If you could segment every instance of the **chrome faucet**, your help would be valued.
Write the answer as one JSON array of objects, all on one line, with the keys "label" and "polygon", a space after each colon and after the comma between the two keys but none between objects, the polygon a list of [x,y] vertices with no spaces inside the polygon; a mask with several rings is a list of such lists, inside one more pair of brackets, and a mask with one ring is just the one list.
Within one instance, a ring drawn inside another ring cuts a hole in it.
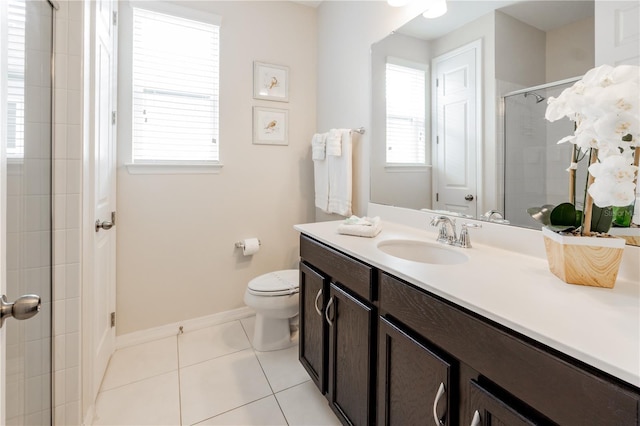
[{"label": "chrome faucet", "polygon": [[470,238],[468,228],[481,228],[482,224],[467,223],[463,223],[461,229],[460,236],[457,237],[456,232],[455,219],[451,219],[446,216],[436,216],[431,219],[430,226],[439,226],[439,231],[437,239],[438,242],[464,248],[470,248],[472,247]]},{"label": "chrome faucet", "polygon": [[443,243],[453,245],[457,240],[455,224],[455,219],[452,219],[446,216],[434,216],[430,224],[432,226],[436,226],[440,225],[439,230],[437,241]]}]

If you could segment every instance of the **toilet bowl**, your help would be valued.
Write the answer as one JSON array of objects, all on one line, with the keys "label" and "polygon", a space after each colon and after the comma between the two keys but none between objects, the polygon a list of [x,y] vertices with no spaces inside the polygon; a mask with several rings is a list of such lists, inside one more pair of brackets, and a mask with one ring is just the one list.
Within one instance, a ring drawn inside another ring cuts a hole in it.
[{"label": "toilet bowl", "polygon": [[291,269],[272,272],[256,277],[249,282],[244,296],[244,303],[256,311],[256,317],[253,341],[253,348],[259,351],[272,351],[286,348],[293,345],[291,337],[290,320],[298,315],[299,270]]}]

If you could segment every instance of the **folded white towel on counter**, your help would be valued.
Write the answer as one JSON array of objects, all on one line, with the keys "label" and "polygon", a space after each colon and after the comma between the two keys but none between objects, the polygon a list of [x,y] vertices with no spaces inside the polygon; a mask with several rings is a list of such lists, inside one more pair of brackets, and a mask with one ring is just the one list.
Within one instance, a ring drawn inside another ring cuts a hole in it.
[{"label": "folded white towel on counter", "polygon": [[311,143],[312,147],[312,160],[317,161],[325,159],[326,145],[326,141],[328,134],[326,133],[317,133],[313,135]]},{"label": "folded white towel on counter", "polygon": [[382,226],[380,218],[377,216],[372,218],[366,217],[360,218],[354,215],[345,220],[344,222],[338,225],[337,231],[341,234],[372,238],[376,236],[381,232]]},{"label": "folded white towel on counter", "polygon": [[342,137],[343,131],[340,129],[331,129],[328,133],[326,141],[326,155],[337,156],[342,156]]}]

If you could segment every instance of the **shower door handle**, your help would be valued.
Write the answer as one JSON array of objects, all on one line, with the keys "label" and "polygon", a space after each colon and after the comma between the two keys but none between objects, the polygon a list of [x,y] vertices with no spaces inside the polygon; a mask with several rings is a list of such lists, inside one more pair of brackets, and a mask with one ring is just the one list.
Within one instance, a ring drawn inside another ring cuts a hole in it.
[{"label": "shower door handle", "polygon": [[14,303],[8,303],[5,295],[0,296],[0,328],[2,327],[6,318],[13,317],[18,320],[26,320],[36,315],[41,310],[41,300],[39,296],[34,294],[20,296]]}]

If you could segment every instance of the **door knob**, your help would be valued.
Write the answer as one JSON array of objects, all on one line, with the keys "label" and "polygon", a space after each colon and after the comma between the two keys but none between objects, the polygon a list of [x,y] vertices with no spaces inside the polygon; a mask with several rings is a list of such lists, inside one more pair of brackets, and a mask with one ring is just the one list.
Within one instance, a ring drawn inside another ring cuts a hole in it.
[{"label": "door knob", "polygon": [[474,198],[475,197],[471,194],[467,194],[469,195],[466,195],[464,199],[467,201],[472,201]]},{"label": "door knob", "polygon": [[109,221],[104,221],[96,220],[95,225],[95,232],[99,232],[100,229],[108,230],[115,226],[115,212],[111,212],[111,220]]},{"label": "door knob", "polygon": [[41,300],[39,296],[34,294],[20,296],[14,303],[8,303],[5,295],[2,295],[0,299],[0,328],[2,327],[6,318],[13,317],[18,320],[26,320],[36,315],[41,310]]}]

